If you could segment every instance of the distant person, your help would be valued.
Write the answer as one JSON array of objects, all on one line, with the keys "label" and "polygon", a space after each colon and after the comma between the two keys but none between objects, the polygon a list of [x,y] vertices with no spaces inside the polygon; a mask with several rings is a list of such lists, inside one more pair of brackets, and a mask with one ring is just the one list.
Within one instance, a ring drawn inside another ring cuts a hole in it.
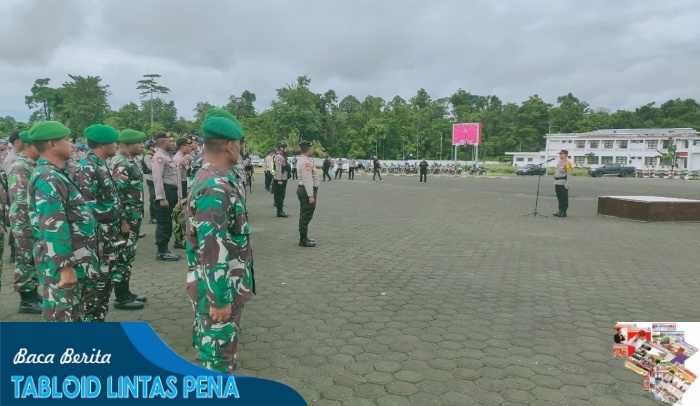
[{"label": "distant person", "polygon": [[354,178],[355,170],[357,166],[357,161],[353,158],[351,157],[349,161],[348,178],[348,180],[354,180]]},{"label": "distant person", "polygon": [[373,182],[376,182],[376,177],[378,176],[380,180],[380,182],[384,182],[381,176],[381,163],[376,155],[373,158]]},{"label": "distant person", "polygon": [[329,173],[331,166],[331,157],[327,156],[324,161],[322,166],[323,176],[323,181],[325,181],[327,176],[329,181],[333,180],[332,179]]},{"label": "distant person", "polygon": [[274,154],[274,150],[269,150],[263,161],[263,169],[265,177],[265,190],[270,191],[273,178],[271,170],[273,163]]},{"label": "distant person", "polygon": [[427,180],[428,164],[424,157],[423,159],[419,165],[420,178],[419,183],[422,182],[426,182],[427,184]]},{"label": "distant person", "polygon": [[559,154],[559,159],[554,177],[555,191],[558,202],[559,211],[552,215],[556,217],[567,217],[567,212],[569,204],[568,199],[568,194],[570,186],[570,181],[572,169],[572,165],[568,158],[568,150],[561,150],[557,153]]},{"label": "distant person", "polygon": [[336,179],[340,178],[342,181],[343,169],[343,165],[342,158],[338,158],[335,165],[336,165],[336,167],[334,177]]}]

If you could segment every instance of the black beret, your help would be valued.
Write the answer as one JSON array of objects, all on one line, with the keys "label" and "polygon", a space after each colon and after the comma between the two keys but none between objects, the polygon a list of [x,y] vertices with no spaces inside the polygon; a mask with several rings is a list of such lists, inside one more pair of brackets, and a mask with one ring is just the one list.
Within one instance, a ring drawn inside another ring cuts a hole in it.
[{"label": "black beret", "polygon": [[158,132],[154,137],[154,139],[158,139],[171,138],[171,136],[169,133],[163,132]]},{"label": "black beret", "polygon": [[184,145],[190,145],[192,144],[192,140],[188,138],[184,137],[180,137],[182,138],[178,138],[176,142],[176,147],[179,148]]}]

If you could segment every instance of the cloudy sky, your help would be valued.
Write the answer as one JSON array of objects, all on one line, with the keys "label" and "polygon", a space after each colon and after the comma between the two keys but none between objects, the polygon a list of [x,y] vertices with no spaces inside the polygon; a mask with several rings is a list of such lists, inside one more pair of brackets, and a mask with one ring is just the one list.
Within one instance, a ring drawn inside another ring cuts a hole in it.
[{"label": "cloudy sky", "polygon": [[30,113],[23,101],[36,78],[50,77],[56,87],[73,75],[100,75],[113,93],[109,101],[114,109],[139,97],[134,84],[146,73],[161,73],[161,83],[173,91],[166,97],[175,101],[180,115],[190,118],[198,100],[223,106],[230,95],[249,90],[257,94],[259,111],[268,108],[277,90],[304,74],[311,78],[311,90],[319,94],[333,88],[341,99],[350,93],[361,99],[370,94],[390,99],[397,94],[407,99],[423,86],[433,98],[448,96],[460,88],[475,94],[499,96],[502,100],[519,103],[536,93],[552,104],[558,96],[570,92],[599,109],[633,108],[652,101],[661,102],[673,98],[700,98],[700,0],[246,0],[121,0],[61,0],[0,0],[0,115],[26,120]]}]

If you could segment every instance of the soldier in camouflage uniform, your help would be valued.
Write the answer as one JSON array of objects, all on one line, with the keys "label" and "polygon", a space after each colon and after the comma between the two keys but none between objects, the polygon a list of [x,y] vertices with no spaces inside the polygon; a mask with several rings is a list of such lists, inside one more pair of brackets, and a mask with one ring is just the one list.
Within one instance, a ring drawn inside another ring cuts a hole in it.
[{"label": "soldier in camouflage uniform", "polygon": [[19,155],[8,171],[8,178],[11,205],[9,214],[12,230],[16,244],[16,258],[14,276],[14,290],[20,294],[19,313],[42,314],[42,300],[38,292],[38,288],[40,281],[35,265],[33,254],[34,240],[29,214],[28,198],[27,194],[29,181],[36,166],[39,154],[29,138],[29,131],[23,131],[20,135]]},{"label": "soldier in camouflage uniform", "polygon": [[112,176],[119,194],[120,210],[129,227],[128,234],[126,234],[126,243],[118,249],[115,271],[111,275],[115,296],[115,307],[119,309],[135,310],[143,308],[148,298],[134,294],[130,290],[130,277],[137,246],[137,242],[144,213],[143,184],[143,178],[139,163],[136,158],[143,148],[144,133],[128,129],[122,131],[119,136],[120,151],[115,157],[112,163]]},{"label": "soldier in camouflage uniform", "polygon": [[34,251],[38,270],[43,281],[43,320],[66,322],[83,320],[81,301],[85,289],[84,282],[88,275],[99,273],[98,247],[96,233],[97,225],[85,200],[76,186],[64,171],[65,164],[71,157],[70,143],[67,136],[72,132],[60,123],[53,121],[45,121],[34,125],[29,133],[29,138],[34,144],[40,155],[36,168],[29,182],[28,195],[30,219],[36,243]]},{"label": "soldier in camouflage uniform", "polygon": [[[9,225],[9,211],[7,205],[8,197],[8,193],[6,188],[6,184],[7,184],[4,180],[0,180],[0,277],[1,279],[3,268],[4,242],[5,236],[6,226]],[[0,291],[1,289],[1,282],[0,284]]]},{"label": "soldier in camouflage uniform", "polygon": [[202,130],[205,146],[205,158],[193,184],[187,209],[188,220],[187,245],[189,267],[187,281],[187,289],[195,314],[195,335],[193,339],[197,353],[197,363],[203,367],[223,373],[233,374],[241,325],[243,307],[255,292],[252,253],[249,237],[250,228],[245,218],[244,201],[231,171],[239,158],[240,150],[239,140],[244,136],[240,126],[231,120],[221,117],[213,117],[203,121]]},{"label": "soldier in camouflage uniform", "polygon": [[129,233],[129,225],[121,215],[119,208],[118,193],[110,171],[106,163],[107,159],[116,155],[117,142],[120,132],[109,126],[97,124],[86,128],[84,133],[90,149],[86,157],[79,162],[74,173],[74,179],[98,224],[97,233],[99,243],[102,248],[99,272],[88,275],[86,283],[86,291],[83,301],[85,308],[84,315],[87,321],[104,321],[109,307],[109,300],[112,288],[112,281],[121,281],[123,276],[116,271],[117,249],[127,242],[123,235]]}]

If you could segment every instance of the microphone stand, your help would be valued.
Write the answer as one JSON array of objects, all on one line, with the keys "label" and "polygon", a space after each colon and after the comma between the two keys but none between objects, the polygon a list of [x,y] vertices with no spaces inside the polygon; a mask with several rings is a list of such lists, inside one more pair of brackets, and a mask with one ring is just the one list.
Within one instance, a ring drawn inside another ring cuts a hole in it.
[{"label": "microphone stand", "polygon": [[[548,218],[548,216],[540,214],[537,210],[538,208],[538,201],[539,197],[540,183],[542,175],[542,171],[539,171],[538,175],[538,179],[536,196],[535,207],[533,212],[531,213],[525,214],[522,216],[528,216],[532,215],[533,217],[537,217],[538,215],[542,217]],[[553,158],[552,160],[544,162],[539,164],[540,168],[545,164],[554,160]],[[545,174],[547,169],[545,166]]]}]

